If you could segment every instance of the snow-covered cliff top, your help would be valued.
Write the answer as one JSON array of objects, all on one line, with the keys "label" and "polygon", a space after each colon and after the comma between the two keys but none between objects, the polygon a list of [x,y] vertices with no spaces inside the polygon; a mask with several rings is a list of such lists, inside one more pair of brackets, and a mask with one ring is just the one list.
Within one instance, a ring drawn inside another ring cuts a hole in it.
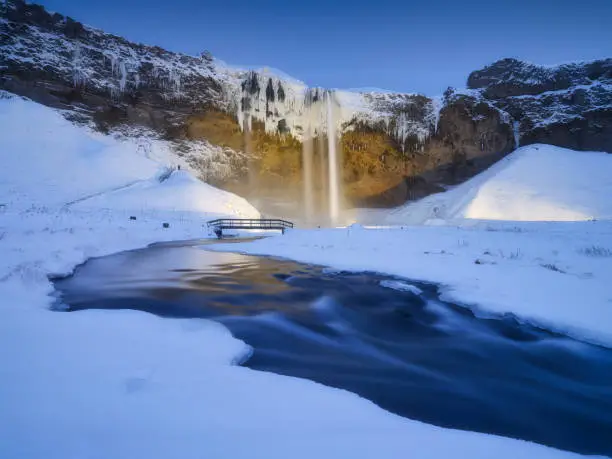
[{"label": "snow-covered cliff top", "polygon": [[268,132],[289,132],[300,139],[309,124],[315,132],[327,131],[327,113],[318,102],[323,102],[327,94],[332,94],[334,126],[342,130],[357,121],[373,124],[382,122],[400,141],[412,136],[421,142],[435,132],[440,105],[435,101],[420,95],[362,90],[327,90],[307,87],[304,83],[277,70],[265,67],[257,69],[239,68],[217,60],[205,52],[199,57],[170,52],[155,46],[137,44],[80,23],[56,13],[50,14],[43,7],[14,0],[10,0],[0,6],[0,66],[12,75],[18,74],[26,79],[39,79],[48,86],[63,85],[102,97],[131,101],[145,98],[150,105],[172,101],[174,110],[189,111],[211,106],[235,114],[241,125],[251,119],[263,122]]}]

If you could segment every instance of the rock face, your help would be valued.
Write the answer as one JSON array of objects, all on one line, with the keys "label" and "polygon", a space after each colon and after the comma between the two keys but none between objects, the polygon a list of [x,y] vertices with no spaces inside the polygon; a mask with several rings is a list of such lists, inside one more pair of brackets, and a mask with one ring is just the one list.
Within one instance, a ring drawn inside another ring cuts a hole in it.
[{"label": "rock face", "polygon": [[[308,87],[301,82],[265,69],[256,72],[225,67],[205,52],[198,58],[139,44],[94,29],[62,15],[48,13],[43,7],[17,0],[0,3],[0,88],[67,111],[66,115],[76,122],[88,123],[98,129],[132,135],[158,136],[174,142],[177,155],[184,157],[205,180],[248,196],[276,190],[285,195],[300,194],[302,175],[302,140],[313,138],[313,162],[318,171],[315,187],[324,195],[327,136],[335,133],[342,152],[341,175],[349,204],[386,206],[397,205],[441,189],[441,185],[460,182],[483,169],[516,147],[519,136],[522,143],[543,142],[579,149],[612,150],[612,122],[610,116],[610,60],[545,69],[507,58],[469,76],[469,91],[447,91],[442,98],[429,98],[421,95],[380,92],[336,91]],[[332,112],[323,109],[328,100],[333,106]]]},{"label": "rock face", "polygon": [[221,99],[222,88],[215,75],[210,57],[197,58],[168,52],[160,48],[131,43],[122,38],[93,29],[62,15],[48,13],[39,5],[10,0],[4,6],[0,5],[1,20],[0,25],[0,68],[3,88],[51,106],[66,109],[73,109],[85,118],[90,117],[103,130],[122,123],[142,125],[154,129],[164,135],[174,136],[184,116],[199,108],[217,104]]},{"label": "rock face", "polygon": [[468,86],[478,91],[498,108],[508,113],[519,123],[521,144],[544,143],[580,150],[589,150],[612,151],[612,59],[562,65],[554,67],[543,67],[525,63],[514,59],[503,59],[481,70],[473,72],[468,79]]}]

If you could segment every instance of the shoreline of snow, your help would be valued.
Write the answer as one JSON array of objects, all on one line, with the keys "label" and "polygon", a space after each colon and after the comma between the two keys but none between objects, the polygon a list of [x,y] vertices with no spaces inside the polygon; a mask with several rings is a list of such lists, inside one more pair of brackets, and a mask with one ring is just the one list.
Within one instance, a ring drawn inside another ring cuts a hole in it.
[{"label": "shoreline of snow", "polygon": [[491,222],[468,222],[463,226],[422,226],[369,229],[357,226],[339,229],[293,230],[282,236],[228,246],[217,246],[211,249],[265,256],[272,256],[349,271],[371,271],[439,286],[442,299],[468,308],[481,317],[501,316],[511,313],[521,321],[597,345],[612,347],[612,287],[609,283],[609,276],[612,271],[612,221],[557,223]]}]

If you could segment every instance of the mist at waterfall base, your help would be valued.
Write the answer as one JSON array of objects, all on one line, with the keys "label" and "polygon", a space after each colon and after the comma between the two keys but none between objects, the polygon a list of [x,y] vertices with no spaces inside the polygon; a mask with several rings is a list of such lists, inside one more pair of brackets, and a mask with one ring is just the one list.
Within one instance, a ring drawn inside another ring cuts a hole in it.
[{"label": "mist at waterfall base", "polygon": [[[305,91],[304,100],[305,106],[303,120],[301,171],[301,184],[297,186],[287,183],[281,189],[270,187],[254,174],[252,160],[248,164],[246,198],[267,217],[291,219],[302,227],[322,227],[343,225],[349,223],[351,217],[345,213],[347,206],[343,195],[341,173],[342,157],[338,124],[340,105],[333,90],[327,90],[320,88],[310,88]],[[248,158],[256,157],[258,152],[253,150],[252,140],[253,118],[248,112],[241,121],[244,139],[244,149]]]},{"label": "mist at waterfall base", "polygon": [[[340,149],[334,111],[339,106],[332,91],[321,91],[317,88],[307,93],[306,103],[307,111],[302,147],[303,215],[303,222],[309,226],[319,223],[326,223],[332,226],[340,224],[340,212],[341,194],[339,170],[340,155],[338,153]],[[318,159],[315,163],[315,143]],[[324,133],[322,127],[327,128]],[[318,182],[315,177],[319,178]]]}]

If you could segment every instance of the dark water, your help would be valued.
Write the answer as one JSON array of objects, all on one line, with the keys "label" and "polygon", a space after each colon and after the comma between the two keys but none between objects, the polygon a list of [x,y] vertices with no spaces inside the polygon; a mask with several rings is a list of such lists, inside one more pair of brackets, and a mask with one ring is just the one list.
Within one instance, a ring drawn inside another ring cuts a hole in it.
[{"label": "dark water", "polygon": [[354,392],[395,413],[441,426],[498,434],[588,454],[612,455],[612,351],[518,323],[513,319],[476,319],[470,311],[439,300],[434,286],[414,284],[423,292],[402,291],[380,285],[391,281],[404,288],[408,283],[377,274],[329,272],[317,267],[266,258],[211,252],[182,243],[161,245],[92,260],[77,269],[74,276],[54,282],[70,311],[93,308],[141,310],[168,317],[207,317],[225,324],[233,334],[254,347],[254,355],[244,364],[250,368],[306,378]]}]

